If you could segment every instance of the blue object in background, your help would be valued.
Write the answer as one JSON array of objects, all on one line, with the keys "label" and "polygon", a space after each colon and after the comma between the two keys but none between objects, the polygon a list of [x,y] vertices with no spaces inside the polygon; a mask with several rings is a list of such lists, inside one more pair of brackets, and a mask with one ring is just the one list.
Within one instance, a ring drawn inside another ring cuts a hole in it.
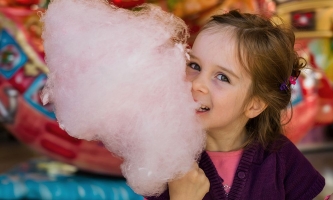
[{"label": "blue object in background", "polygon": [[44,74],[42,74],[38,76],[24,94],[23,96],[27,103],[29,104],[38,111],[50,118],[55,120],[56,118],[55,114],[53,111],[53,109],[47,109],[47,107],[42,105],[38,102],[40,97],[40,92],[44,86],[47,78],[48,77]]},{"label": "blue object in background", "polygon": [[291,86],[292,87],[291,102],[293,106],[295,106],[303,101],[304,101],[303,93],[302,90],[301,85],[298,79],[296,80],[296,84]]},{"label": "blue object in background", "polygon": [[0,30],[0,56],[1,54],[0,61],[0,74],[2,74],[6,79],[10,79],[20,68],[24,66],[28,59],[26,55],[14,39],[8,33],[5,29],[1,29],[3,30]]},{"label": "blue object in background", "polygon": [[44,166],[42,169],[40,166],[50,165],[50,168],[55,168],[55,162],[49,159],[44,158],[29,161],[28,163],[24,163],[9,172],[0,175],[0,199],[24,199],[71,200],[143,200],[143,197],[133,192],[133,191],[126,183],[125,179],[114,177],[104,177],[100,175],[89,175],[77,173],[67,174],[54,174],[54,169],[52,174],[48,173]]}]

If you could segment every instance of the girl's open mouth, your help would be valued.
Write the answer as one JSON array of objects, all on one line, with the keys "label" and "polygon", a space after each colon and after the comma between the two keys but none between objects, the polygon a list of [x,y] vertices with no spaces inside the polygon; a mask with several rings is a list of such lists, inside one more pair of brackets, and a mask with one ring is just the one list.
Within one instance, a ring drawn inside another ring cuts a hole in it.
[{"label": "girl's open mouth", "polygon": [[210,110],[211,109],[207,106],[201,105],[197,110],[197,112],[206,112]]}]

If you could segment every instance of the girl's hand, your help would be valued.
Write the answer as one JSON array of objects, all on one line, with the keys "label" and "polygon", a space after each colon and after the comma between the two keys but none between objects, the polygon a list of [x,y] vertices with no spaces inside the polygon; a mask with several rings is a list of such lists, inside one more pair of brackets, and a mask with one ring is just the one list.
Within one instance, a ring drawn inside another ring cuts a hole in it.
[{"label": "girl's hand", "polygon": [[186,199],[197,200],[202,200],[205,195],[209,190],[210,185],[209,181],[204,172],[198,165],[196,162],[192,167],[192,168],[185,176],[181,178],[168,183],[169,190],[170,200],[182,200]]},{"label": "girl's hand", "polygon": [[326,196],[324,200],[333,200],[333,193],[330,195]]}]

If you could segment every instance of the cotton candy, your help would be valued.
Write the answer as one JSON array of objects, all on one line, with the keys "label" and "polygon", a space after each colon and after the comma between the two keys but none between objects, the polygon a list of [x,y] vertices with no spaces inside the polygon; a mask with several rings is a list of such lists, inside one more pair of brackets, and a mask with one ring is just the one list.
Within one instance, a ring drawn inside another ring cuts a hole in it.
[{"label": "cotton candy", "polygon": [[61,127],[74,137],[87,140],[99,140],[103,142],[107,149],[116,155],[123,158],[124,162],[121,167],[123,174],[134,191],[140,194],[149,196],[161,194],[166,188],[167,182],[178,178],[187,173],[204,148],[205,134],[195,114],[195,109],[199,107],[193,100],[191,93],[191,84],[185,80],[187,27],[182,20],[166,12],[155,6],[146,4],[133,11],[118,8],[101,0],[53,0],[41,19],[44,24],[43,34],[46,62],[49,69],[48,79],[41,97],[44,103],[50,102],[54,104],[57,119]]}]

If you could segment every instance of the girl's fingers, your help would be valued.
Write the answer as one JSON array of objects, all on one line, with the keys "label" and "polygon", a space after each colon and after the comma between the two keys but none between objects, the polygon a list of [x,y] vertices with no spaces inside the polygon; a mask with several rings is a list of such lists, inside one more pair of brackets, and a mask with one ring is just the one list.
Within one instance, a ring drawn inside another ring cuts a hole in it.
[{"label": "girl's fingers", "polygon": [[326,196],[324,200],[333,200],[333,193],[330,195]]}]

